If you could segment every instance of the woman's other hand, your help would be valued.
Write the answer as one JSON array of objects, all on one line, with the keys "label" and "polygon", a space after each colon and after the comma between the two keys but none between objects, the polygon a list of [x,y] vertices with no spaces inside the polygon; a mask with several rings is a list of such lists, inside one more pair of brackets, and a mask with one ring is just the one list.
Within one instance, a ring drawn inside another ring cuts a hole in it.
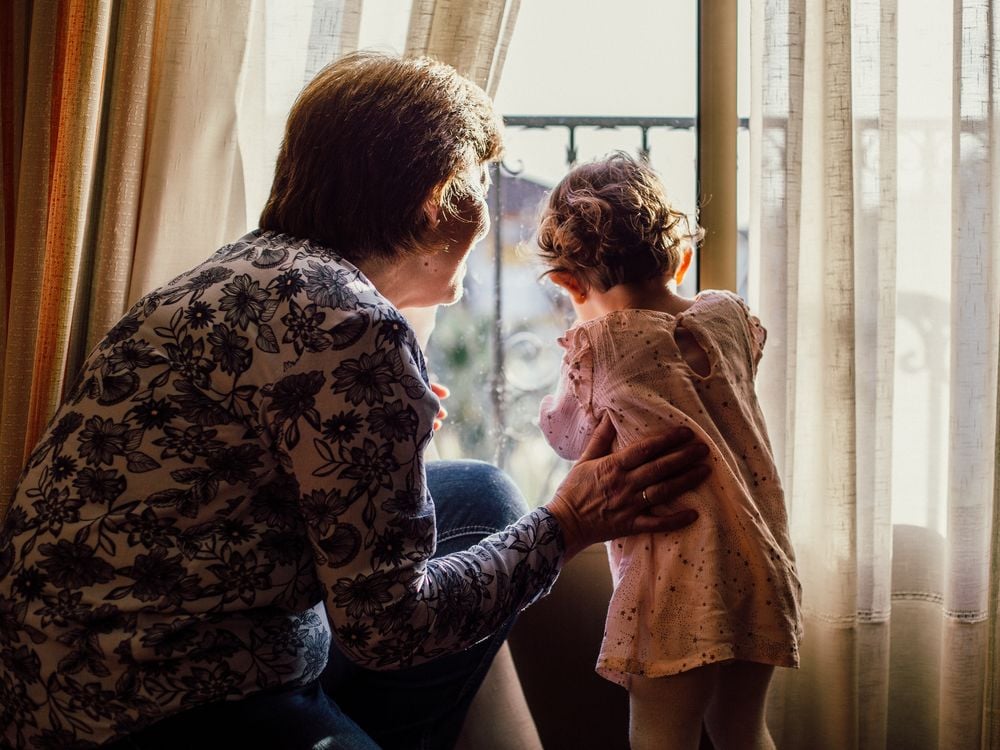
[{"label": "woman's other hand", "polygon": [[[441,400],[445,399],[450,395],[450,391],[447,387],[435,382],[430,382],[430,390]],[[433,429],[436,431],[440,429],[443,424],[443,420],[447,417],[447,412],[442,405],[439,409],[433,423]]]},{"label": "woman's other hand", "polygon": [[637,533],[653,533],[675,530],[693,523],[698,513],[689,509],[674,509],[671,504],[678,496],[700,484],[711,471],[702,461],[708,456],[708,447],[695,440],[691,429],[679,428],[658,436],[644,439],[614,453],[609,453],[616,433],[611,421],[605,417],[596,429],[585,451],[558,488],[553,499],[545,506],[557,519],[563,532],[568,559],[591,544]]}]

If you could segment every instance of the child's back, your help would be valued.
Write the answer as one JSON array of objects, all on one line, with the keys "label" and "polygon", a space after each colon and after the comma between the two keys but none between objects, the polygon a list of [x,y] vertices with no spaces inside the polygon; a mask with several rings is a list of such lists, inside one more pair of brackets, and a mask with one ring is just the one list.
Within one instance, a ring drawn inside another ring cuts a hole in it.
[{"label": "child's back", "polygon": [[[560,392],[543,400],[540,425],[552,446],[565,458],[577,458],[598,420],[605,414],[613,421],[621,445],[680,424],[690,427],[711,448],[712,475],[686,503],[700,512],[699,521],[681,533],[661,537],[637,536],[608,543],[615,586],[597,670],[631,691],[633,746],[682,746],[696,740],[705,717],[717,746],[769,746],[763,723],[763,702],[772,666],[798,666],[799,586],[788,536],[784,500],[753,382],[766,334],[739,297],[727,292],[703,292],[693,299],[678,297],[666,282],[690,263],[690,251],[668,253],[658,266],[645,257],[670,238],[670,232],[655,232],[630,236],[643,221],[621,216],[640,203],[630,183],[654,180],[648,168],[622,156],[572,172],[554,192],[539,238],[552,280],[569,291],[580,320],[560,341],[566,351]],[[639,273],[629,267],[629,252],[641,247]],[[655,217],[659,195],[647,188],[645,198]],[[734,722],[742,723],[742,741],[726,727]],[[726,694],[737,696],[736,705],[724,705]],[[609,267],[600,268],[602,249]],[[726,721],[712,721],[713,711]],[[586,248],[588,231],[594,247]]]},{"label": "child's back", "polygon": [[[616,540],[608,545],[615,586],[598,668],[603,675],[628,687],[630,673],[657,677],[732,658],[789,666],[797,666],[798,591],[782,493],[753,386],[754,370],[764,336],[736,296],[723,292],[704,292],[679,316],[643,309],[623,309],[575,326],[563,340],[576,383],[572,391],[543,401],[541,427],[555,450],[566,458],[577,458],[595,422],[594,416],[607,413],[615,426],[621,445],[680,424],[691,427],[711,449],[713,473],[702,489],[685,503],[699,511],[700,521],[684,532],[657,540],[644,535]],[[688,332],[704,354],[709,367],[700,373],[689,365],[674,337],[678,328]]]}]

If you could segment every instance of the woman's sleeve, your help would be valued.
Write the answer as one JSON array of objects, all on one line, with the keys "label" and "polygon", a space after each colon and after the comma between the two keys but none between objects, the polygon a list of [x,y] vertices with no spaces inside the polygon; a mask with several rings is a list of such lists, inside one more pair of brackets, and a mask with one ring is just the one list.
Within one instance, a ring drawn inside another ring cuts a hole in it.
[{"label": "woman's sleeve", "polygon": [[305,354],[262,390],[261,415],[287,472],[297,479],[301,508],[333,632],[341,648],[359,664],[375,669],[405,666],[463,649],[490,634],[512,615],[549,590],[558,572],[564,548],[555,518],[542,508],[469,550],[431,560],[436,545],[434,505],[426,486],[423,453],[433,434],[432,425],[440,402],[429,389],[423,359],[411,330],[394,315],[378,321],[378,310],[358,312],[337,325],[342,335],[323,351]]},{"label": "woman's sleeve", "polygon": [[557,341],[565,349],[557,393],[543,397],[540,408],[539,424],[546,439],[558,455],[565,459],[577,460],[583,452],[598,421],[594,414],[592,402],[593,384],[593,356],[589,338],[586,331],[578,327],[572,329]]}]

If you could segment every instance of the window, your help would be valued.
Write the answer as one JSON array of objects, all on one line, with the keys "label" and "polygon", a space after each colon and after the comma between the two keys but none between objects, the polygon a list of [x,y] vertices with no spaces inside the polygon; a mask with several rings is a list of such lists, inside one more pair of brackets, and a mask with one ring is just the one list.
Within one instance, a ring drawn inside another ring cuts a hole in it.
[{"label": "window", "polygon": [[[639,0],[587,5],[568,0],[522,4],[495,103],[507,121],[507,154],[495,170],[490,199],[494,217],[491,233],[471,255],[463,300],[440,311],[427,353],[433,377],[451,388],[446,426],[434,439],[441,457],[488,459],[510,472],[530,503],[546,502],[570,465],[552,453],[536,425],[541,397],[555,389],[562,352],[555,341],[574,321],[569,301],[550,283],[540,281],[533,237],[540,204],[571,163],[587,161],[617,149],[645,155],[662,177],[674,204],[693,217],[706,196],[698,194],[698,0],[673,0],[655,3]],[[746,216],[741,217],[741,259],[746,257]],[[696,292],[696,273],[691,273],[682,293]],[[744,160],[749,139],[740,135]],[[741,286],[745,285],[745,261],[741,260]],[[741,204],[745,215],[747,203],[745,187]]]},{"label": "window", "polygon": [[[475,458],[495,462],[512,474],[531,504],[546,501],[570,465],[554,456],[536,427],[540,398],[555,387],[562,354],[555,340],[573,323],[572,309],[551,284],[539,282],[540,269],[534,262],[533,235],[540,202],[572,163],[596,158],[616,149],[645,154],[662,177],[674,204],[693,217],[701,204],[712,205],[711,190],[699,192],[699,55],[702,48],[719,49],[719,44],[699,45],[700,0],[617,0],[614,4],[550,0],[521,4],[495,102],[507,119],[507,155],[494,171],[493,229],[472,255],[462,302],[440,310],[427,353],[433,378],[451,388],[446,424],[433,443],[443,458]],[[264,6],[263,93],[253,125],[239,135],[247,153],[260,155],[245,167],[248,216],[255,217],[266,198],[285,119],[296,93],[328,56],[329,37],[342,21],[339,5],[309,0],[267,0]],[[410,3],[396,0],[364,0],[361,13],[359,46],[398,52],[404,50]],[[739,171],[737,290],[746,293],[747,170]],[[748,77],[741,74],[739,164],[747,162]],[[749,0],[740,0],[740,39],[747,37]],[[696,292],[698,270],[689,274],[682,293]],[[748,67],[748,44],[738,44],[741,72]]]}]

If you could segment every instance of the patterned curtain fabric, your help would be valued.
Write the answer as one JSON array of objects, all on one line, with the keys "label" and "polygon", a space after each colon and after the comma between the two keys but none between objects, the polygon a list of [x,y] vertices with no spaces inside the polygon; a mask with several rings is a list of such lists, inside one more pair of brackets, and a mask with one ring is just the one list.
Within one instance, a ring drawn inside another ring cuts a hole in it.
[{"label": "patterned curtain fabric", "polygon": [[995,104],[1000,96],[1000,9],[996,0],[957,0],[953,3],[904,3],[899,0],[761,0],[752,6],[752,300],[771,336],[757,382],[787,492],[807,614],[802,669],[778,675],[768,713],[779,748],[987,748],[999,743],[996,678],[998,565],[997,470],[998,315],[1000,308],[1000,127]]}]

